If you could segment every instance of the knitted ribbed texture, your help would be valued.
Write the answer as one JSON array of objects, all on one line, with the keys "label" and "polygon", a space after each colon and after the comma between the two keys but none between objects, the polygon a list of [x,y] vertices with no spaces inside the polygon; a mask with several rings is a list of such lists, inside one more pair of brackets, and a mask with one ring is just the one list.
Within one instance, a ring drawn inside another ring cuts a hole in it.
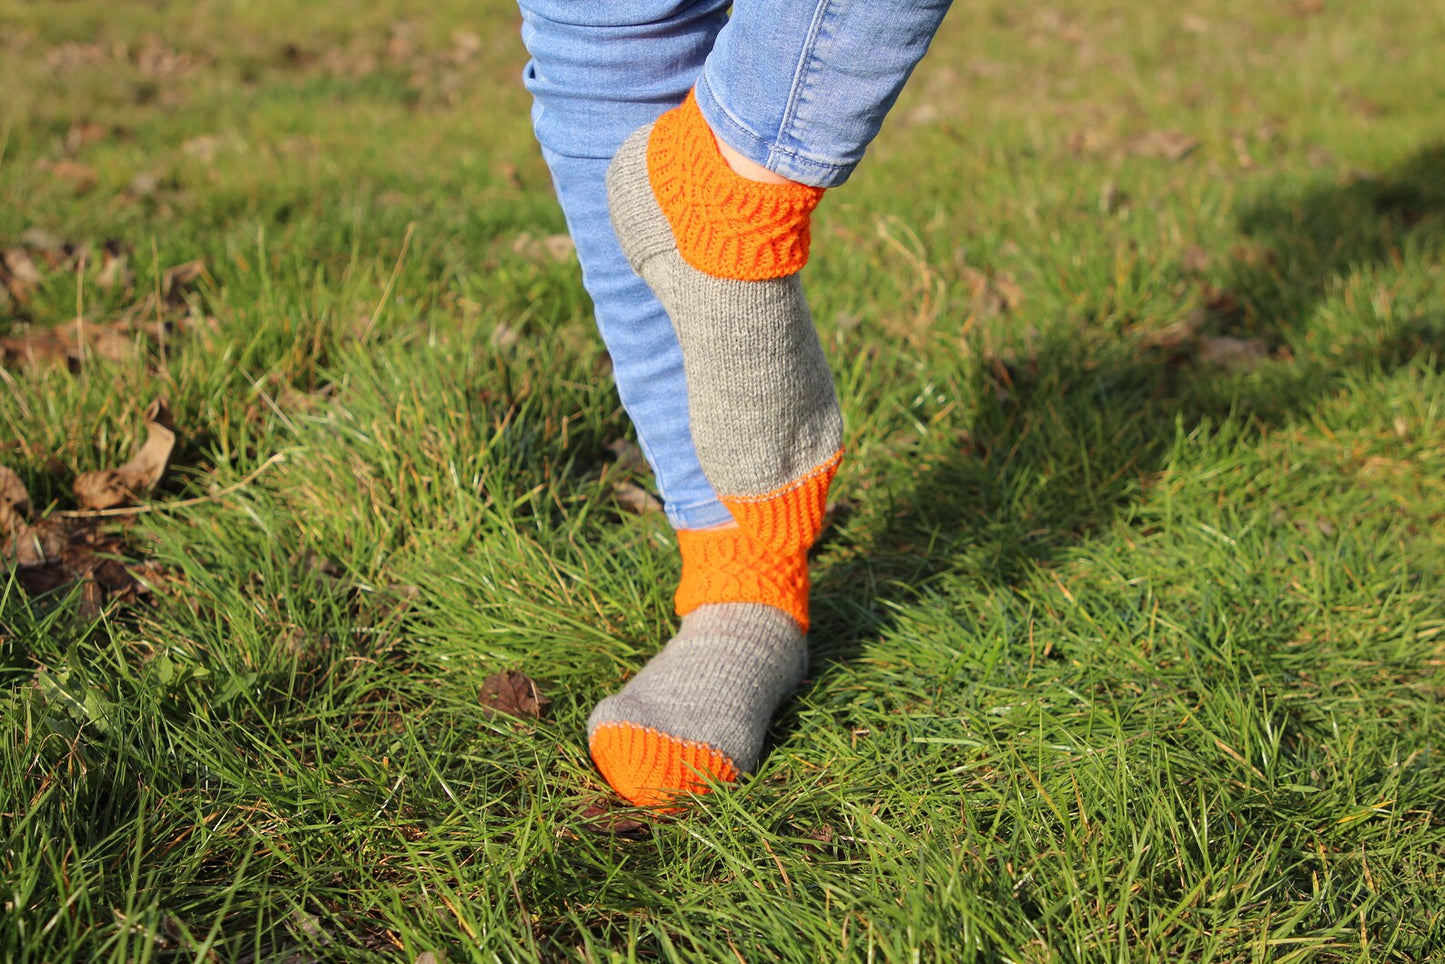
[{"label": "knitted ribbed texture", "polygon": [[827,492],[843,456],[841,448],[829,459],[786,487],[757,496],[723,495],[720,499],[752,541],[768,550],[776,557],[787,558],[806,553],[821,533],[825,521]]},{"label": "knitted ribbed texture", "polygon": [[682,617],[709,603],[748,602],[772,606],[788,614],[798,623],[803,632],[807,632],[809,582],[806,549],[782,555],[759,545],[740,527],[696,531],[682,529],[677,532],[682,561],[682,577],[675,596],[676,612]]},{"label": "knitted ribbed texture", "polygon": [[755,767],[769,723],[779,703],[798,685],[807,669],[807,641],[793,618],[772,606],[743,603],[706,604],[683,617],[679,632],[626,686],[597,705],[587,722],[592,759],[612,787],[635,804],[653,806],[704,787],[697,773],[728,782]]},{"label": "knitted ribbed texture", "polygon": [[653,729],[625,722],[600,725],[590,741],[590,752],[599,770],[617,792],[635,805],[650,807],[665,806],[681,794],[705,792],[704,773],[722,782],[733,782],[738,776],[735,766],[719,752],[704,745],[672,737]]},{"label": "knitted ribbed texture", "polygon": [[747,280],[779,278],[798,272],[807,262],[810,239],[810,216],[824,190],[797,184],[768,184],[747,179],[734,172],[719,153],[715,138],[690,92],[682,105],[662,115],[653,128],[648,144],[647,163],[650,181],[660,207],[671,226],[680,255],[688,264],[713,277]]}]

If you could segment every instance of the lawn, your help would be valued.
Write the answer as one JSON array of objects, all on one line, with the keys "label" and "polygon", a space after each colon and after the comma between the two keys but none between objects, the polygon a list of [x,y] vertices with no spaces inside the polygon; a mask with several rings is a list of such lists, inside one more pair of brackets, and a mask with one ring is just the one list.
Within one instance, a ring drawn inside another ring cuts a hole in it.
[{"label": "lawn", "polygon": [[[587,759],[584,719],[670,636],[676,547],[649,491],[528,121],[518,12],[504,2],[0,2],[0,467],[0,651],[0,961],[1017,961],[1445,961],[1445,7],[1419,0],[959,3],[861,169],[819,208],[805,281],[843,399],[850,454],[834,487],[833,525],[816,551],[812,674],[778,719],[758,774],[662,820],[616,801]],[[86,482],[137,497],[95,517],[82,475]]]}]

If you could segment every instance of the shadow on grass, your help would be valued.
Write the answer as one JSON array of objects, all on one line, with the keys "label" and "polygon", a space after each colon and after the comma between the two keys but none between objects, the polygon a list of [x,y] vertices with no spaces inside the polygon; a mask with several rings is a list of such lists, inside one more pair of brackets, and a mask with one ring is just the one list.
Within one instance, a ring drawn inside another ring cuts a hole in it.
[{"label": "shadow on grass", "polygon": [[[1437,312],[1397,321],[1387,310],[1355,308],[1356,326],[1315,322],[1343,278],[1399,264],[1445,243],[1445,148],[1444,144],[1427,147],[1387,172],[1305,194],[1271,197],[1240,212],[1239,224],[1245,238],[1203,299],[1210,305],[1189,338],[1250,340],[1267,356],[1248,374],[1210,367],[1179,345],[1092,331],[1086,318],[1081,330],[1049,339],[1026,358],[975,366],[963,387],[979,399],[979,413],[948,456],[925,467],[880,534],[820,576],[813,638],[820,641],[813,677],[823,678],[892,626],[892,609],[915,599],[932,578],[958,574],[1009,591],[1141,501],[1179,434],[1243,417],[1251,434],[1307,411],[1354,373],[1389,372],[1420,359],[1433,366],[1445,338],[1445,317]],[[1307,344],[1324,330],[1331,342],[1294,355],[1289,346]]]}]

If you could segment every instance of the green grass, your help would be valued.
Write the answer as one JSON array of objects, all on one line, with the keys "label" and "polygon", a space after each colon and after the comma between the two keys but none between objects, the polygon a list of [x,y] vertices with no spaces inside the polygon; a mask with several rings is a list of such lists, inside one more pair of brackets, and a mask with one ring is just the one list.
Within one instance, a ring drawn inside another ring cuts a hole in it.
[{"label": "green grass", "polygon": [[[959,5],[859,173],[820,209],[807,283],[845,404],[851,454],[834,489],[844,508],[817,555],[812,677],[780,716],[759,774],[639,836],[594,833],[585,811],[607,796],[583,746],[585,714],[667,639],[676,560],[666,524],[617,510],[607,443],[628,435],[575,266],[526,243],[564,230],[529,129],[516,10],[506,4],[0,3],[0,249],[29,231],[130,249],[136,293],[99,289],[95,271],[49,271],[25,308],[0,301],[0,330],[117,318],[177,263],[206,261],[192,309],[218,321],[125,361],[0,369],[0,453],[45,512],[72,508],[71,479],[132,454],[150,398],[167,395],[183,439],[157,503],[197,502],[141,515],[126,531],[132,550],[167,567],[150,601],[88,612],[74,592],[31,598],[0,580],[0,961],[110,961],[509,960],[650,961],[1427,961],[1445,958],[1445,380],[1440,353],[1445,331],[1445,14],[1428,2],[1278,3]],[[491,716],[477,701],[483,678],[520,668],[553,699],[541,721]],[[1250,340],[1251,365],[1211,364],[1223,338]],[[79,181],[55,173],[62,159],[90,168]]]}]

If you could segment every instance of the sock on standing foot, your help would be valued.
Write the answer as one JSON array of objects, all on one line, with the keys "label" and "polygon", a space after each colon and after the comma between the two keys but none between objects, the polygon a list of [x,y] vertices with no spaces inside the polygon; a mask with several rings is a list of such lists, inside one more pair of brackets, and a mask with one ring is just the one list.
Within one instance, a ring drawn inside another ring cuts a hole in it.
[{"label": "sock on standing foot", "polygon": [[827,491],[842,454],[842,422],[834,386],[797,275],[807,258],[809,215],[823,191],[795,184],[771,185],[744,179],[728,167],[691,94],[685,103],[627,140],[608,171],[609,204],[623,252],[669,312],[681,345],[688,389],[692,434],[703,471],[738,523],[737,529],[679,532],[685,572],[676,598],[683,625],[672,641],[619,693],[599,703],[588,722],[592,756],[611,785],[635,804],[658,806],[705,787],[707,777],[728,782],[755,766],[772,713],[805,673],[808,583],[806,553],[821,532]]},{"label": "sock on standing foot", "polygon": [[755,767],[769,722],[778,705],[800,682],[807,667],[807,565],[805,553],[781,559],[764,552],[737,528],[678,532],[684,572],[675,600],[683,622],[677,635],[621,691],[598,704],[587,723],[592,757],[609,784],[628,800],[640,806],[666,805],[682,794],[705,790],[707,778],[729,782]]}]

